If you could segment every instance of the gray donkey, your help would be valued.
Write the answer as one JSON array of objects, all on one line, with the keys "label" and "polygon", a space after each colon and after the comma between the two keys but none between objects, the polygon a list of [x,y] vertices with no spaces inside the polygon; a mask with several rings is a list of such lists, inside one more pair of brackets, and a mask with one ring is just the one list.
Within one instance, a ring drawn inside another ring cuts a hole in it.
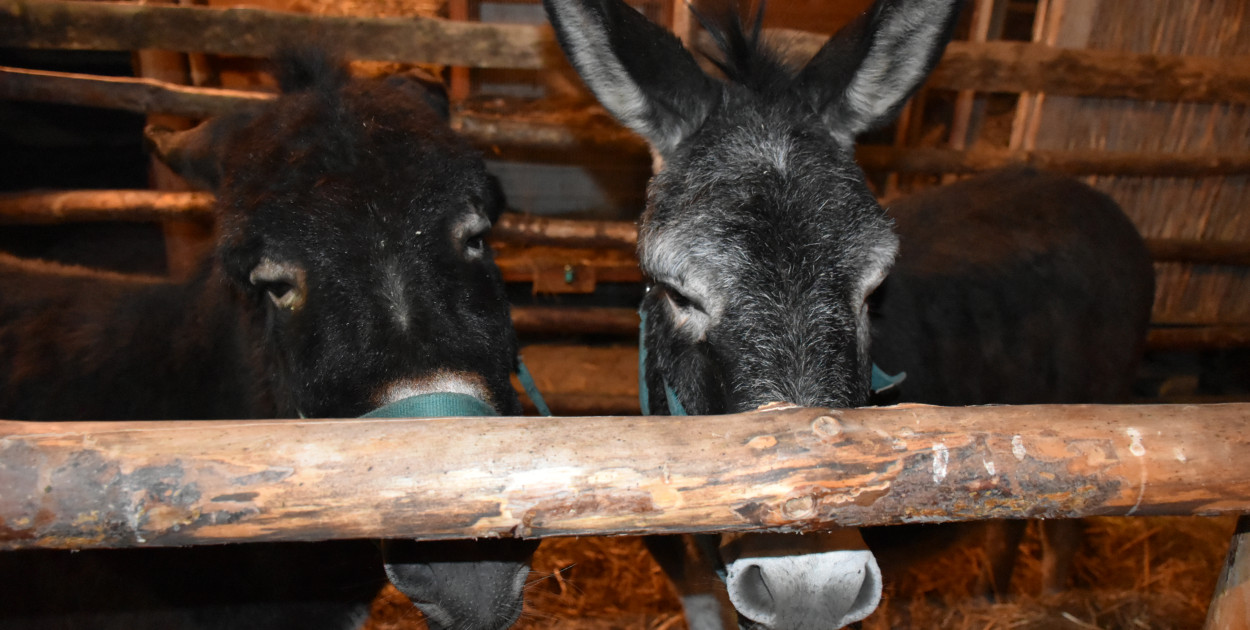
[{"label": "gray donkey", "polygon": [[[1153,287],[1149,258],[1135,229],[1110,199],[1074,181],[1021,169],[995,174],[902,205],[894,218],[878,205],[853,157],[853,140],[864,131],[891,119],[936,63],[960,10],[959,0],[882,0],[837,34],[799,71],[758,46],[759,27],[745,35],[735,15],[710,31],[718,40],[723,81],[708,77],[677,39],[618,0],[543,0],[562,47],[591,90],[610,112],[649,142],[660,165],[651,183],[639,239],[639,261],[651,284],[641,308],[644,320],[646,406],[656,413],[716,414],[742,412],[777,400],[807,406],[845,407],[867,404],[870,397],[870,339],[884,369],[913,373],[901,386],[904,400],[935,396],[950,380],[975,384],[929,403],[972,404],[995,402],[1085,401],[1122,391],[1141,348]],[[845,626],[869,615],[880,600],[881,576],[875,560],[848,531],[814,536],[743,536],[727,542],[701,538],[690,550],[674,539],[651,539],[648,545],[678,586],[692,629],[731,625],[802,630]],[[725,613],[706,575],[719,568],[740,619]],[[1010,374],[1025,375],[1002,387],[1011,400],[999,400],[993,388]],[[1062,335],[1076,343],[1054,343],[1050,337]],[[951,259],[976,252],[964,265]]]}]

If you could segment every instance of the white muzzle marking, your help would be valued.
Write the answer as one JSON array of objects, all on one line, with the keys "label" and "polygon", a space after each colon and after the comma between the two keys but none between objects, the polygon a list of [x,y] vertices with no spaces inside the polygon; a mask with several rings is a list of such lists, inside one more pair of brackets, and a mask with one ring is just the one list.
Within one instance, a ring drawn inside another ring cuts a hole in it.
[{"label": "white muzzle marking", "polygon": [[498,408],[486,385],[484,378],[480,375],[468,372],[439,371],[425,377],[398,380],[383,386],[374,397],[374,405],[379,407],[415,396],[436,393],[457,393],[472,396],[486,403],[498,412]]}]

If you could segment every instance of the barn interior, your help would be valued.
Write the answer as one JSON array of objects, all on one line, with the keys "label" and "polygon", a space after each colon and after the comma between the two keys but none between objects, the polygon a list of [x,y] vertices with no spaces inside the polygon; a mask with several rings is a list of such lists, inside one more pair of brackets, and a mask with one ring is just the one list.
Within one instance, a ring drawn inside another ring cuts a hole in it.
[{"label": "barn interior", "polygon": [[[1156,265],[1156,293],[1147,353],[1137,376],[1133,403],[1250,403],[1250,46],[1250,1],[969,0],[954,37],[961,59],[979,61],[978,72],[938,71],[891,126],[862,139],[858,158],[882,203],[995,166],[1023,162],[1079,177],[1117,200],[1146,239]],[[527,363],[555,415],[638,415],[637,305],[646,287],[634,257],[634,226],[643,209],[652,163],[645,144],[601,110],[557,51],[534,62],[465,55],[352,55],[354,73],[430,72],[445,81],[455,127],[479,146],[507,195],[509,211],[492,236]],[[19,29],[13,16],[0,29],[0,249],[13,254],[130,273],[185,277],[198,263],[213,232],[207,199],[147,155],[142,132],[147,123],[187,129],[204,115],[237,106],[228,93],[207,105],[152,96],[175,85],[185,94],[275,90],[261,54],[237,42],[205,43],[191,36],[183,50],[152,49],[144,36],[83,28],[62,36]],[[1231,517],[1090,518],[1066,592],[1041,594],[1041,551],[1035,524],[1023,543],[1010,593],[993,601],[975,591],[988,562],[983,551],[971,543],[914,563],[888,578],[884,605],[862,628],[1202,628],[1235,524]],[[685,628],[676,595],[636,538],[549,539],[536,559],[520,628]],[[495,25],[544,25],[542,5],[532,0],[254,0],[246,4],[283,17],[256,27],[265,35],[315,32],[318,19],[431,17]],[[810,33],[831,34],[867,8],[869,0],[788,0],[769,4],[764,26],[798,58],[810,53]],[[632,5],[694,47],[701,41],[698,22],[678,0],[630,0]],[[424,622],[398,591],[387,591],[377,601],[368,629],[424,628]],[[220,9],[240,4],[229,0],[159,0],[140,4],[105,2],[141,13],[148,8]],[[160,87],[141,96],[116,96],[108,78],[140,78]],[[1060,51],[1058,60],[1029,60],[1039,46]],[[136,190],[174,193],[157,200],[118,193]],[[6,14],[17,15],[22,2],[3,0]],[[1020,79],[1020,58],[1037,76]]]}]

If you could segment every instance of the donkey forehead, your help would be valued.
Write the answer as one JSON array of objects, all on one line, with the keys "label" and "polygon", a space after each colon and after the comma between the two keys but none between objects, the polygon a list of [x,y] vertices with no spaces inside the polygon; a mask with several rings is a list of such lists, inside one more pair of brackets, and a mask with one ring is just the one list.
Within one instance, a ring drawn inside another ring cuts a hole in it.
[{"label": "donkey forehead", "polygon": [[814,150],[810,144],[777,134],[749,149],[740,138],[729,138],[719,160],[698,156],[686,162],[674,162],[656,176],[640,239],[641,263],[649,272],[684,275],[709,262],[722,271],[759,265],[761,256],[781,260],[794,256],[811,263],[861,260],[860,251],[885,248],[893,251],[895,240],[888,220],[855,165],[843,166],[842,156]]}]

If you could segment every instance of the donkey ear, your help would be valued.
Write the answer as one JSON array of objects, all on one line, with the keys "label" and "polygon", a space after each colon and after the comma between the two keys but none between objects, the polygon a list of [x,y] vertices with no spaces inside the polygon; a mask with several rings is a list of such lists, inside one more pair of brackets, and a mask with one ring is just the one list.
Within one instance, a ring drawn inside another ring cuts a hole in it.
[{"label": "donkey ear", "polygon": [[868,11],[834,35],[813,58],[798,77],[798,88],[813,104],[835,136],[850,143],[860,133],[891,120],[936,65],[950,37],[964,0],[878,0]]},{"label": "donkey ear", "polygon": [[244,110],[212,118],[189,130],[177,131],[160,126],[150,125],[143,130],[148,150],[176,173],[198,188],[215,191],[221,182],[222,170],[221,164],[228,144],[234,132],[248,125],[256,116],[255,112]]},{"label": "donkey ear", "polygon": [[720,95],[720,84],[707,76],[677,38],[620,0],[544,0],[544,6],[562,47],[574,67],[603,106],[625,125],[641,135],[663,156],[669,153],[689,134],[700,126]]}]

